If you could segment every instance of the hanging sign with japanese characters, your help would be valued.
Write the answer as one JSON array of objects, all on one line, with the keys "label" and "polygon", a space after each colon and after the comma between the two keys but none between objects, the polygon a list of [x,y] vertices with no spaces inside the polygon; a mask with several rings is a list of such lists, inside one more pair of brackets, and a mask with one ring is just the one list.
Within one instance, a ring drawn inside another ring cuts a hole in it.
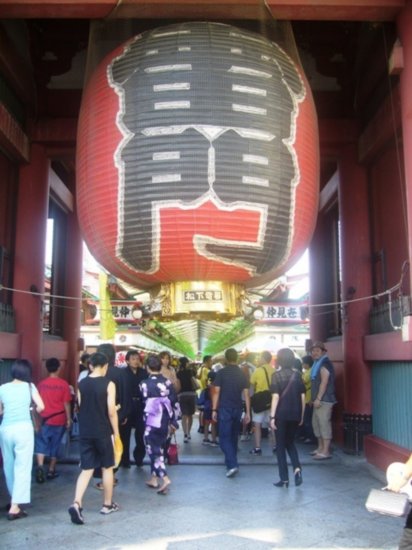
[{"label": "hanging sign with japanese characters", "polygon": [[[140,319],[141,315],[136,314],[141,312],[141,304],[139,303],[127,301],[116,301],[111,304],[111,311],[114,319],[117,324],[135,324]],[[84,321],[86,325],[90,325],[99,324],[101,319],[100,310],[100,301],[87,300],[83,303],[84,317]]]},{"label": "hanging sign with japanese characters", "polygon": [[161,304],[162,312],[162,316],[175,318],[189,313],[193,314],[198,313],[206,314],[206,312],[218,314],[222,319],[237,316],[241,313],[242,288],[237,285],[227,283],[219,281],[184,281],[161,285],[161,292],[163,298]]},{"label": "hanging sign with japanese characters", "polygon": [[258,321],[264,323],[305,324],[309,324],[309,311],[307,302],[285,302],[281,303],[259,303],[259,309],[263,312],[263,316],[259,317]]}]

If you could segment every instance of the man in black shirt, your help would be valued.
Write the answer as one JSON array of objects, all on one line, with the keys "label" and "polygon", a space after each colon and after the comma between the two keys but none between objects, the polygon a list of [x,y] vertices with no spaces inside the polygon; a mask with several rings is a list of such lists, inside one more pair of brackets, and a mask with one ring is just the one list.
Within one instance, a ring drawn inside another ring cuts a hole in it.
[{"label": "man in black shirt", "polygon": [[238,470],[237,450],[238,444],[238,438],[243,405],[242,398],[243,393],[246,410],[244,420],[245,424],[250,422],[250,407],[249,384],[244,374],[237,364],[238,354],[235,349],[231,348],[225,351],[226,366],[217,372],[213,385],[212,400],[212,420],[218,420],[219,440],[220,447],[225,456],[225,462],[227,470],[226,476],[230,478],[237,474]]},{"label": "man in black shirt", "polygon": [[105,354],[108,359],[108,367],[106,377],[110,380],[114,382],[116,389],[116,404],[118,415],[119,426],[125,423],[130,412],[130,396],[129,392],[128,381],[125,370],[121,368],[115,367],[116,352],[114,346],[108,342],[98,345],[97,352]]},{"label": "man in black shirt", "polygon": [[[116,352],[112,343],[103,343],[98,346],[97,352],[102,353],[108,358],[108,366],[106,374],[106,377],[115,384],[115,397],[119,428],[127,422],[127,418],[130,411],[130,404],[129,391],[125,369],[115,367],[115,362]],[[94,473],[93,477],[98,478],[102,477],[101,469],[97,468]],[[103,486],[102,482],[98,482],[95,486],[98,490],[103,490]],[[114,485],[117,485],[117,479],[114,477]],[[116,472],[117,468],[113,471]]]},{"label": "man in black shirt", "polygon": [[140,382],[148,377],[147,371],[143,368],[140,356],[138,350],[129,350],[126,355],[126,360],[127,366],[125,370],[127,385],[129,389],[129,407],[128,405],[129,414],[125,423],[120,426],[120,434],[123,445],[123,453],[120,465],[126,468],[130,468],[130,438],[132,429],[135,428],[135,447],[133,452],[133,456],[137,467],[141,467],[145,456],[144,433],[143,401],[141,391],[139,386]]},{"label": "man in black shirt", "polygon": [[113,492],[113,480],[114,452],[112,434],[116,440],[119,436],[118,423],[115,400],[115,384],[106,378],[108,365],[106,356],[101,353],[95,353],[89,358],[94,370],[90,375],[80,382],[78,390],[80,440],[80,465],[82,470],[77,480],[74,501],[68,510],[72,523],[80,525],[84,523],[82,504],[83,497],[92,476],[94,468],[101,468],[103,472],[103,481],[104,499],[100,513],[106,515],[119,510],[118,505],[112,500]]}]

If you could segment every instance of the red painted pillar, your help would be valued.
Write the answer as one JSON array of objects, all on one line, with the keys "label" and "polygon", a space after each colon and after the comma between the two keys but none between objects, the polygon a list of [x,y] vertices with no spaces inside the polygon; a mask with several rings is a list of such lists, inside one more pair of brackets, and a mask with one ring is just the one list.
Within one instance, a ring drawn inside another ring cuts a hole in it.
[{"label": "red painted pillar", "polygon": [[[404,155],[406,202],[408,225],[408,253],[410,265],[412,265],[412,153],[412,67],[412,2],[408,0],[397,21],[397,25],[400,39],[403,49],[404,67],[401,73],[400,78],[401,108]],[[410,285],[412,289],[412,268],[409,269]]]},{"label": "red painted pillar", "polygon": [[[326,289],[327,287],[325,277],[329,276],[329,271],[325,266],[325,248],[326,250],[325,238],[328,230],[322,212],[318,214],[316,227],[309,248],[309,259],[310,289],[309,293],[310,299],[310,305],[317,305],[326,303],[330,301]],[[322,314],[325,308],[314,307],[309,308],[310,326],[310,332],[312,340],[326,340],[328,333],[328,329],[326,325],[326,317]]]},{"label": "red painted pillar", "polygon": [[63,336],[68,344],[67,366],[64,376],[72,386],[76,385],[78,375],[80,327],[81,323],[81,306],[82,278],[82,241],[76,212],[68,214],[67,221],[67,240],[66,263],[66,295],[77,299],[67,301],[68,308],[65,310]]},{"label": "red painted pillar", "polygon": [[[342,284],[342,300],[348,300],[371,296],[370,235],[368,213],[368,194],[366,170],[358,164],[355,145],[346,145],[341,152],[338,165],[339,175],[339,206],[341,230]],[[348,303],[343,310],[343,327],[344,391],[344,411],[349,413],[366,414],[371,414],[371,384],[370,369],[363,359],[363,336],[369,332],[369,312],[371,304],[370,299]]]},{"label": "red painted pillar", "polygon": [[[49,162],[43,147],[36,144],[31,147],[30,164],[20,169],[19,179],[14,274],[14,289],[29,292],[31,288],[36,288],[39,293],[44,293],[45,267],[45,247],[47,226],[49,189],[48,182]],[[16,291],[13,297],[16,321],[16,331],[21,335],[21,358],[29,359],[33,364],[34,370],[33,374],[34,380],[38,380],[41,375],[42,342],[43,338],[42,325],[42,297]]]}]

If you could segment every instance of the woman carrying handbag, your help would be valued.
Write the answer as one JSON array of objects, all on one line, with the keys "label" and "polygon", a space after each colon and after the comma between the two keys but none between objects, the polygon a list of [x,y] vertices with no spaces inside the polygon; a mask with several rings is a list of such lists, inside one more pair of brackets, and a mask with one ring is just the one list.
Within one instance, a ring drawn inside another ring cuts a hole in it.
[{"label": "woman carrying handbag", "polygon": [[178,427],[177,419],[180,415],[180,409],[172,382],[161,374],[161,359],[156,355],[150,355],[147,360],[147,365],[149,377],[140,384],[144,402],[145,426],[145,432],[144,436],[147,453],[150,459],[151,467],[151,478],[145,483],[149,488],[156,489],[158,494],[164,495],[168,492],[171,481],[167,473],[165,462],[165,445],[169,435],[174,433]]},{"label": "woman carrying handbag", "polygon": [[4,464],[3,468],[8,491],[11,499],[11,504],[7,516],[8,520],[14,520],[23,518],[28,515],[21,505],[30,503],[31,497],[31,476],[34,446],[34,431],[30,411],[30,407],[35,407],[39,414],[44,408],[44,404],[35,386],[31,382],[32,367],[30,362],[26,360],[16,360],[12,366],[11,373],[13,380],[0,386],[0,414],[4,414],[0,430],[0,443]]},{"label": "woman carrying handbag", "polygon": [[[412,453],[403,468],[402,475],[392,477],[392,479],[388,479],[388,485],[386,489],[397,493],[405,490],[405,485],[408,484],[410,490],[410,485],[412,481]],[[399,544],[399,550],[409,550],[412,546],[412,507],[407,516],[406,521]]]},{"label": "woman carrying handbag", "polygon": [[300,372],[294,369],[295,359],[294,352],[286,347],[278,351],[276,362],[277,371],[273,374],[271,386],[272,398],[270,421],[271,428],[276,431],[277,446],[276,450],[280,480],[273,485],[288,488],[289,484],[289,478],[286,455],[287,451],[291,461],[294,473],[295,485],[298,486],[302,484],[302,471],[297,450],[295,444],[295,437],[298,426],[303,424],[303,420],[305,400],[305,389]]}]

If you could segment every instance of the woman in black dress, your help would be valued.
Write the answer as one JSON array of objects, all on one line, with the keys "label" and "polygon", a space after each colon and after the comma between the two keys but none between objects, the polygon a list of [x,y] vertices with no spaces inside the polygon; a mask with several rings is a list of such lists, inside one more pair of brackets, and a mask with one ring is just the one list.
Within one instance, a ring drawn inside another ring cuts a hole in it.
[{"label": "woman in black dress", "polygon": [[180,383],[180,391],[178,395],[179,402],[182,415],[182,426],[184,434],[184,442],[187,443],[191,440],[191,431],[193,420],[193,416],[196,409],[196,391],[198,384],[195,372],[187,357],[180,357],[179,362],[179,369],[177,373],[177,378]]}]

